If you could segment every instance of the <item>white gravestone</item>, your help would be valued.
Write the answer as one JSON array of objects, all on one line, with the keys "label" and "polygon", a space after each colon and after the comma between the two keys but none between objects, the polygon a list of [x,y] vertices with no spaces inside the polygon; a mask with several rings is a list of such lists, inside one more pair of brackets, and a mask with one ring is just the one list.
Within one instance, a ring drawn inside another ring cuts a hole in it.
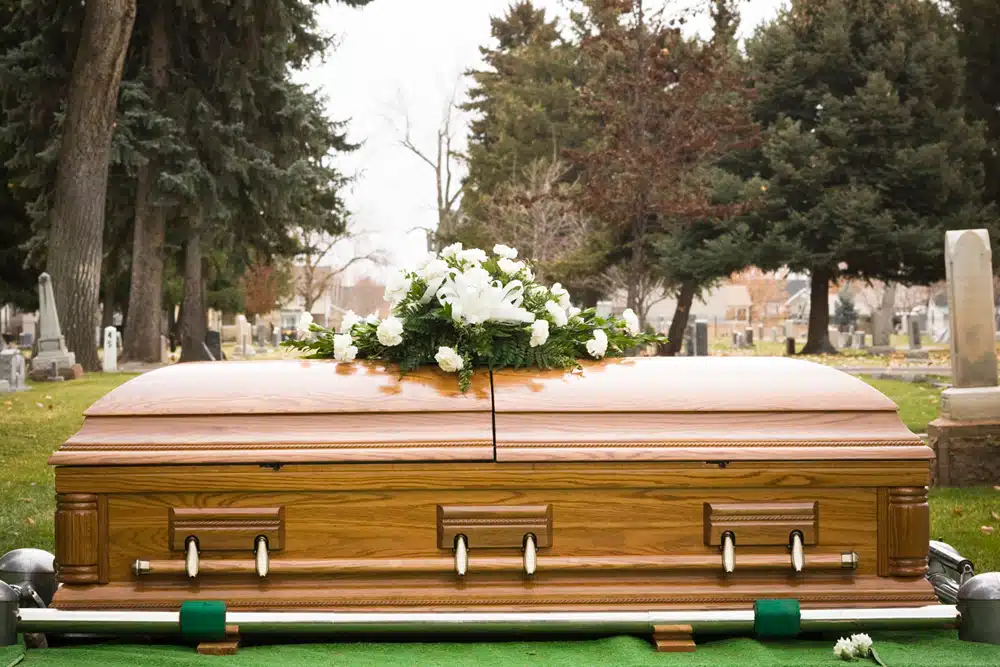
[{"label": "white gravestone", "polygon": [[55,362],[57,369],[71,369],[75,364],[75,355],[66,348],[65,340],[61,332],[50,275],[42,273],[39,278],[39,326],[38,353],[33,362],[33,368],[42,369],[48,371]]},{"label": "white gravestone", "polygon": [[22,391],[28,389],[25,384],[26,368],[25,360],[19,349],[5,349],[0,352],[0,393],[7,392]]},{"label": "white gravestone", "polygon": [[109,326],[104,329],[103,352],[102,368],[103,372],[108,373],[118,372],[118,330],[113,326]]}]

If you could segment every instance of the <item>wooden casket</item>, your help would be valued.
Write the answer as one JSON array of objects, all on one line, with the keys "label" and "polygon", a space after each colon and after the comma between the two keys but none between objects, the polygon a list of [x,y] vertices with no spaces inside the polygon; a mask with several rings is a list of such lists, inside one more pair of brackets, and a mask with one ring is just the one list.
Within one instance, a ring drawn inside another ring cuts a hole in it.
[{"label": "wooden casket", "polygon": [[185,600],[223,600],[234,610],[427,611],[742,609],[761,598],[797,598],[804,607],[918,607],[937,602],[926,574],[929,537],[927,490],[932,452],[898,420],[896,405],[860,380],[828,367],[782,358],[635,358],[585,364],[583,371],[478,371],[471,391],[459,394],[456,377],[429,367],[407,375],[380,364],[290,360],[175,365],[137,377],[102,398],[86,412],[85,425],[50,458],[57,474],[56,559],[61,586],[52,606],[62,609],[176,609]]}]

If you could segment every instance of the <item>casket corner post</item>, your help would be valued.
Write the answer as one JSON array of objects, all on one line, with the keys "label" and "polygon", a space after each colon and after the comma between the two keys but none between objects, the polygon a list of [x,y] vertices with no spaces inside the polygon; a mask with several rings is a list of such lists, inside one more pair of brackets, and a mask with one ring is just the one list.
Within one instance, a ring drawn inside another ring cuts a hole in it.
[{"label": "casket corner post", "polygon": [[[107,496],[102,494],[73,492],[69,493],[59,492],[57,483],[55,523],[55,558],[58,582],[67,585],[84,585],[105,584],[109,582],[108,541],[108,513]],[[57,468],[57,481],[60,476],[61,468]]]},{"label": "casket corner post", "polygon": [[878,539],[878,576],[915,578],[926,576],[928,569],[928,558],[930,539],[930,521],[927,486],[906,487],[879,487],[878,493],[879,534]]}]

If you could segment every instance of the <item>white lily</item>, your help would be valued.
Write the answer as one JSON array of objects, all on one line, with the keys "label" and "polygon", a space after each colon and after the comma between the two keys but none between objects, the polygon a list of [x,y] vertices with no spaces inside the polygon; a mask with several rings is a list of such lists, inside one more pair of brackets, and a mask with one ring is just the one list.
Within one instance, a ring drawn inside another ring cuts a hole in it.
[{"label": "white lily", "polygon": [[453,319],[468,324],[479,324],[487,321],[531,323],[535,318],[534,314],[521,307],[523,300],[523,284],[519,281],[512,281],[506,285],[492,279],[488,271],[479,267],[473,267],[461,272],[454,271],[446,278],[437,293],[437,298],[442,304],[451,306]]}]

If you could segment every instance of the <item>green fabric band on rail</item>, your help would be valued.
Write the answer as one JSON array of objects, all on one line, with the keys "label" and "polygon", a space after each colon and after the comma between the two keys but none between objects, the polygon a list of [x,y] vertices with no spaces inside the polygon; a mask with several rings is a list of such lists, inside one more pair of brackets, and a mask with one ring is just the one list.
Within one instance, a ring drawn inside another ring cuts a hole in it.
[{"label": "green fabric band on rail", "polygon": [[194,642],[211,642],[224,641],[226,634],[226,604],[222,601],[185,601],[181,606],[179,618],[181,635],[184,639]]},{"label": "green fabric band on rail", "polygon": [[800,630],[800,605],[797,599],[765,599],[754,602],[754,633],[757,638],[768,638],[772,639],[797,637]]}]

